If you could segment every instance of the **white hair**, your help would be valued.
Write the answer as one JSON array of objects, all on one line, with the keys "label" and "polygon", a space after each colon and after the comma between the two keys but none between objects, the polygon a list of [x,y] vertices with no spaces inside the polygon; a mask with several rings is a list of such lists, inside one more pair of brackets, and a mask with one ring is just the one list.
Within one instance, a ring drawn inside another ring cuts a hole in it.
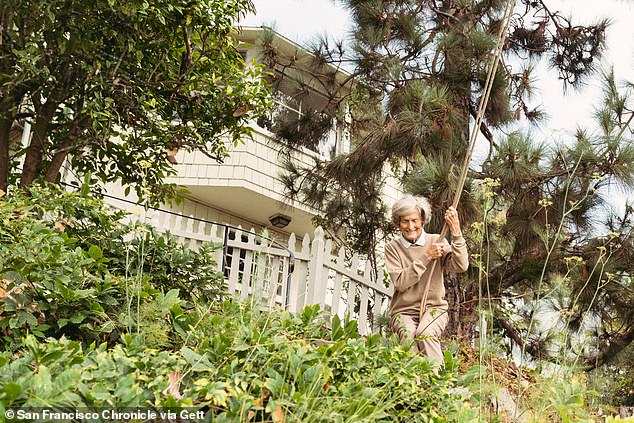
[{"label": "white hair", "polygon": [[415,209],[420,212],[423,224],[429,223],[431,219],[431,205],[425,197],[414,196],[410,194],[408,194],[395,202],[392,208],[392,223],[398,227],[400,222],[400,217]]}]

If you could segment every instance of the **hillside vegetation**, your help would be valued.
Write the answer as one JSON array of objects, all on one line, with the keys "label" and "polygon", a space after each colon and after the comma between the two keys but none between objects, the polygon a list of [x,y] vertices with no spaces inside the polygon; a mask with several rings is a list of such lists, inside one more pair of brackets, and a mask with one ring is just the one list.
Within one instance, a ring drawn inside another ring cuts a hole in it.
[{"label": "hillside vegetation", "polygon": [[[502,412],[496,399],[501,388],[512,392],[475,360],[473,351],[460,355],[455,347],[446,350],[444,367],[435,374],[428,360],[399,345],[395,337],[359,336],[355,321],[330,317],[313,305],[296,315],[277,309],[262,308],[256,298],[241,303],[223,294],[223,280],[211,259],[214,246],[205,245],[195,252],[145,225],[121,223],[122,214],[110,210],[84,190],[75,194],[34,187],[29,197],[18,195],[0,201],[0,276],[1,282],[0,325],[3,351],[0,356],[0,415],[6,410],[42,407],[58,410],[144,409],[158,412],[187,410],[212,421],[242,421],[373,422],[377,421],[428,422],[511,421],[514,414],[526,421],[595,421],[585,401],[591,393],[582,379],[554,382],[526,379],[534,388],[520,410]],[[498,359],[500,374],[513,367]]]}]

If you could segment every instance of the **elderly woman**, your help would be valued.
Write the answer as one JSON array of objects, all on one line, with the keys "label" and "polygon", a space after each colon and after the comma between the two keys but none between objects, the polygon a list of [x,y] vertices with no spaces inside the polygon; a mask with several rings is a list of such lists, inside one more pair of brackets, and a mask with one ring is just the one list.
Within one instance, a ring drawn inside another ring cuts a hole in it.
[{"label": "elderly woman", "polygon": [[[426,234],[422,227],[431,220],[431,206],[426,198],[407,195],[396,202],[392,209],[392,221],[400,229],[400,235],[385,246],[385,263],[394,287],[394,291],[389,310],[390,320],[393,331],[398,334],[401,344],[408,339],[415,340],[414,348],[435,360],[438,366],[443,360],[440,342],[440,337],[446,326],[448,321],[443,272],[465,272],[468,267],[468,255],[465,241],[462,235],[457,212],[452,206],[445,212],[445,219],[452,236],[451,244],[437,234]],[[430,286],[426,289],[429,280]],[[434,261],[438,262],[433,266]]]}]

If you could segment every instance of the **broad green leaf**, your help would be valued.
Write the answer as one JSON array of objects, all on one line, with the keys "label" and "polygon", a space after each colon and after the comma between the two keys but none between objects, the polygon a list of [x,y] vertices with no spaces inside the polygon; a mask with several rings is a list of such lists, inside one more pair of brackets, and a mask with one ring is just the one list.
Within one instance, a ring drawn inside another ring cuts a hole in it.
[{"label": "broad green leaf", "polygon": [[103,257],[103,253],[100,247],[96,245],[91,245],[89,248],[88,252],[88,256],[92,258],[93,259],[98,260],[102,258]]}]

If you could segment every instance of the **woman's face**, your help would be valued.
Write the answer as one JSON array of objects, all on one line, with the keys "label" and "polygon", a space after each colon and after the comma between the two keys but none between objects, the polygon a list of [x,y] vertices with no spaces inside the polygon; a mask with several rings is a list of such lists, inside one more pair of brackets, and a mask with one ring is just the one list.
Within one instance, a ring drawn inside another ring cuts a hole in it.
[{"label": "woman's face", "polygon": [[420,213],[418,209],[412,209],[412,210],[400,216],[399,224],[399,228],[404,238],[411,242],[415,242],[420,236],[422,232],[422,218]]}]

